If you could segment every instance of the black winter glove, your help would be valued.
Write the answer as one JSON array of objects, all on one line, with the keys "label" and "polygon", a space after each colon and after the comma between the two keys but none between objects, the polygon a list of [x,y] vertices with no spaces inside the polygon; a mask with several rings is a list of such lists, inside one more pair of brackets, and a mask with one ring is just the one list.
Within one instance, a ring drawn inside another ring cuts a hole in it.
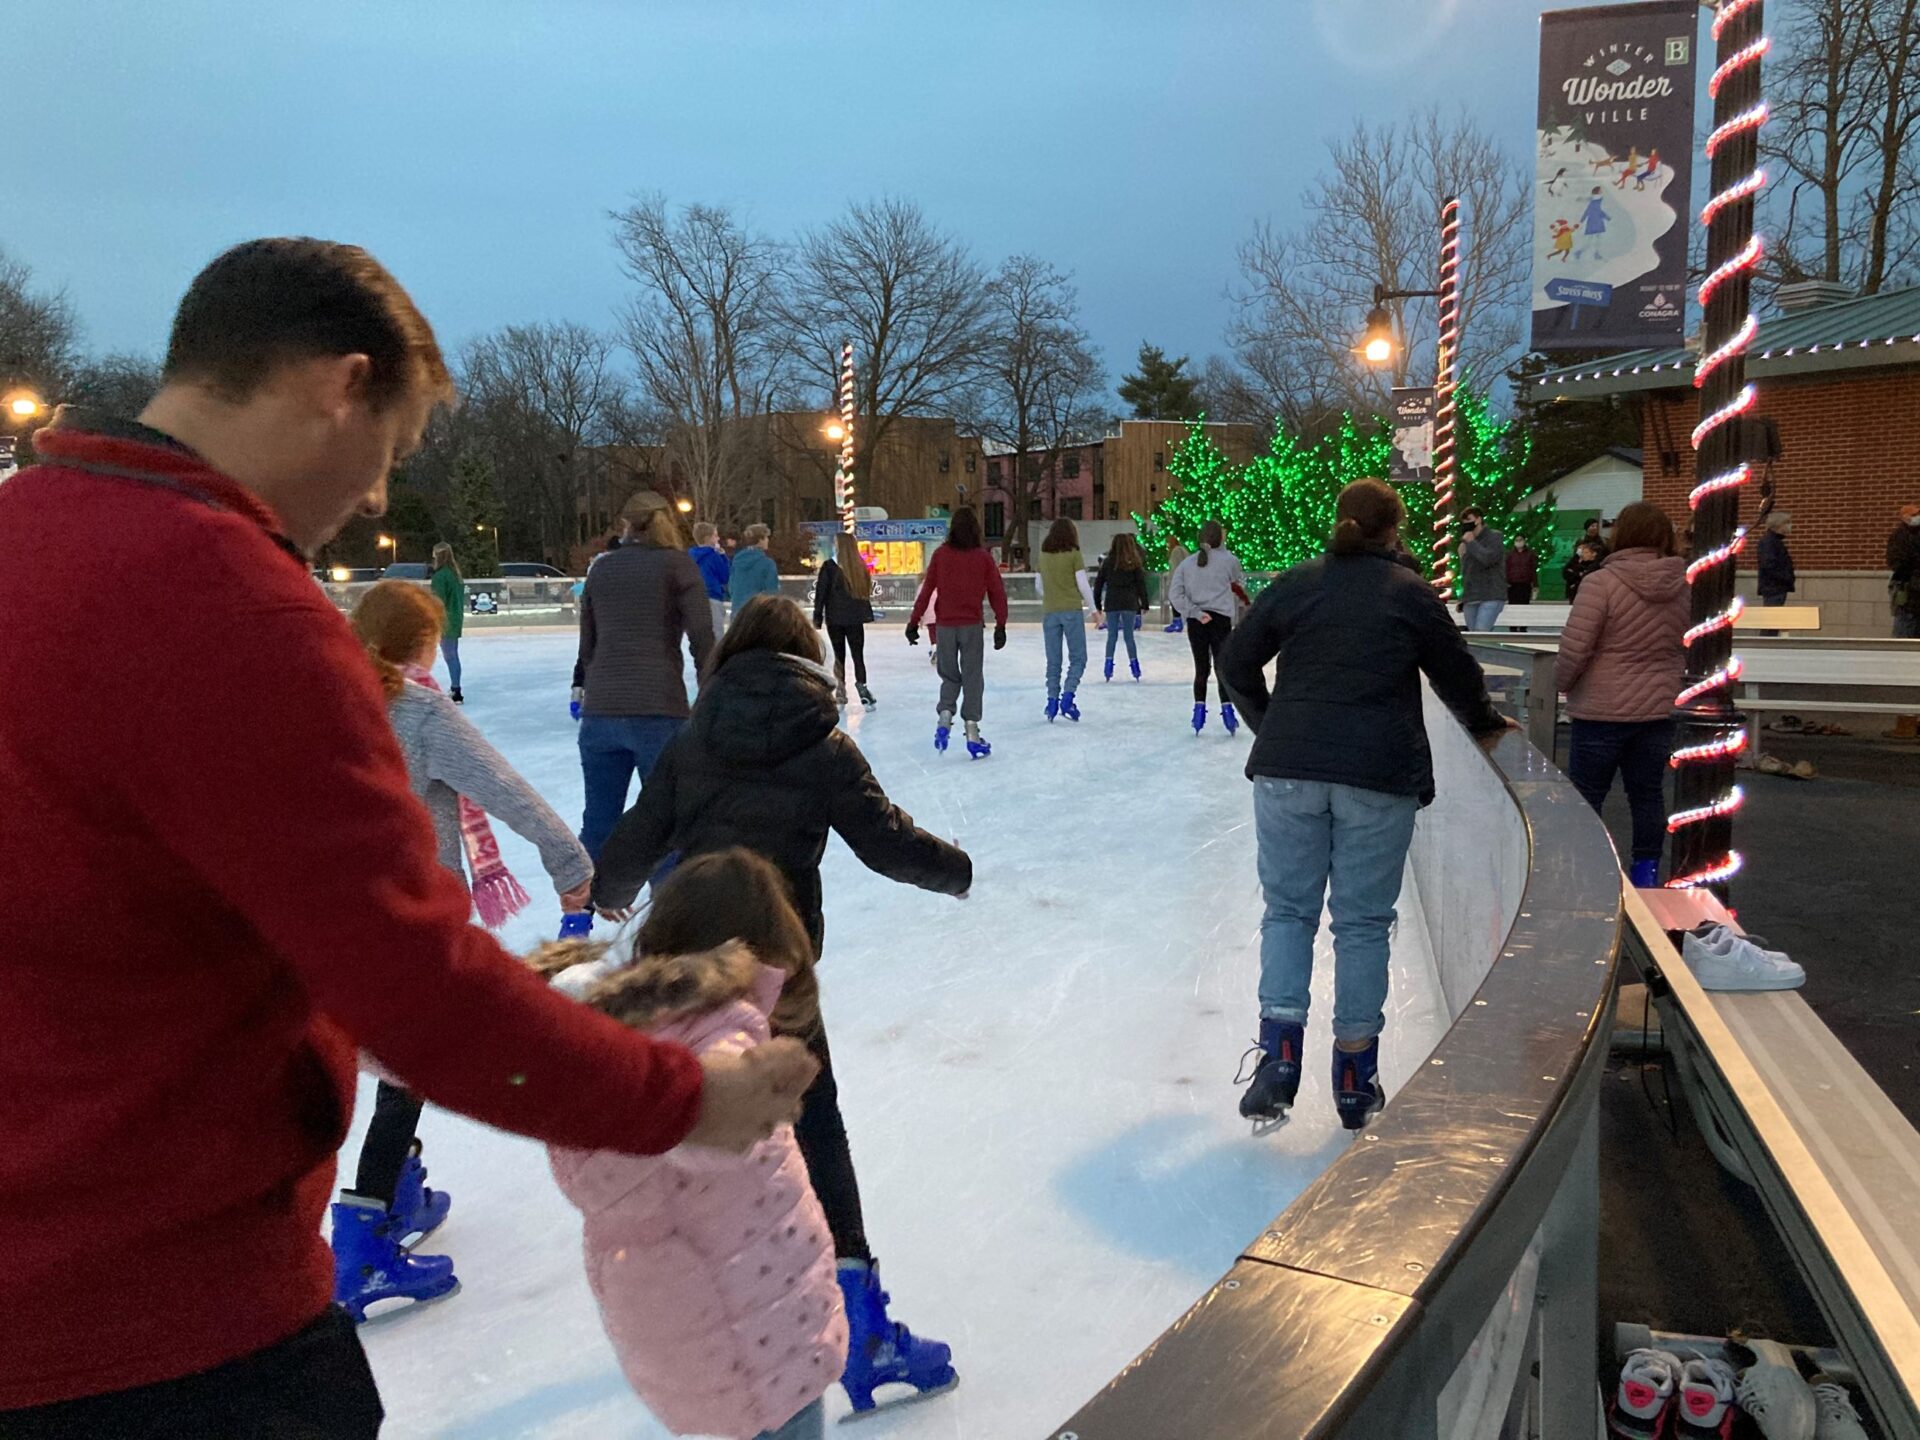
[{"label": "black winter glove", "polygon": [[993,639],[993,648],[997,651],[1004,649],[1007,642],[1007,634],[1005,624],[996,624]]},{"label": "black winter glove", "polygon": [[910,646],[917,646],[919,642],[919,623],[909,623],[904,630]]}]

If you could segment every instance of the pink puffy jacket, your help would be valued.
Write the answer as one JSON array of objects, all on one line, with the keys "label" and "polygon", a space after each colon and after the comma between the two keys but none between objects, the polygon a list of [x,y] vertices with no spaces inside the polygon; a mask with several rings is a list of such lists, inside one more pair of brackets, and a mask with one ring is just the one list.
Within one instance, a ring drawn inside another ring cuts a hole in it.
[{"label": "pink puffy jacket", "polygon": [[[847,1332],[830,1234],[791,1130],[783,1128],[744,1157],[684,1147],[657,1158],[551,1148],[551,1166],[564,1193],[583,1212],[586,1269],[609,1338],[629,1383],[655,1416],[675,1433],[750,1438],[783,1425],[837,1382],[846,1364]],[[630,967],[608,971],[584,998],[612,1016],[698,1052],[747,1050],[769,1039],[769,1017],[785,977],[735,944],[698,956],[643,958]]]},{"label": "pink puffy jacket", "polygon": [[1668,718],[1683,683],[1690,604],[1682,559],[1660,556],[1651,548],[1638,547],[1615,552],[1582,582],[1561,638],[1556,665],[1556,686],[1568,696],[1568,713],[1578,720],[1639,722]]}]

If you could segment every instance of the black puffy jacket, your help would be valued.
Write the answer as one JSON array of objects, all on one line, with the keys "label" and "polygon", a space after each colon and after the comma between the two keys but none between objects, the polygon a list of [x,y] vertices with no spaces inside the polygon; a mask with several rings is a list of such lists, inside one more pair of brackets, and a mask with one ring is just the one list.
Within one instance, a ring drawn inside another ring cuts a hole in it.
[{"label": "black puffy jacket", "polygon": [[1144,611],[1148,606],[1148,585],[1146,573],[1143,569],[1124,570],[1115,568],[1112,553],[1102,559],[1092,586],[1096,609],[1115,612]]},{"label": "black puffy jacket", "polygon": [[[1432,801],[1435,784],[1418,677],[1424,672],[1441,700],[1475,734],[1505,728],[1487,693],[1483,674],[1433,587],[1382,548],[1344,556],[1328,555],[1288,570],[1267,587],[1229,641],[1219,669],[1226,686],[1257,733],[1246,774],[1337,783]],[[1279,659],[1275,689],[1270,694],[1264,667]]]},{"label": "black puffy jacket", "polygon": [[873,609],[871,602],[853,594],[837,561],[828,558],[817,573],[813,605],[813,616],[816,627],[824,623],[846,627],[872,623]]},{"label": "black puffy jacket", "polygon": [[736,655],[703,683],[689,723],[661,755],[634,805],[616,826],[602,851],[592,893],[596,906],[628,908],[661,860],[676,850],[687,856],[743,845],[774,863],[788,880],[818,955],[824,933],[819,868],[830,830],[837,831],[863,864],[889,878],[943,894],[962,895],[972,887],[972,865],[967,853],[917,827],[910,816],[889,801],[853,739],[838,729],[833,680],[824,669],[792,656],[753,650]]}]

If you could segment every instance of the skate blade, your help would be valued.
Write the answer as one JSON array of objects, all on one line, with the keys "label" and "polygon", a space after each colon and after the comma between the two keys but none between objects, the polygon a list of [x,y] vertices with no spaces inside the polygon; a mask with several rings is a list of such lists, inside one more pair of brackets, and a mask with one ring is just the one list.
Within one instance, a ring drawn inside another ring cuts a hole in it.
[{"label": "skate blade", "polygon": [[400,1250],[411,1252],[415,1250],[427,1240],[442,1233],[445,1229],[450,1219],[450,1215],[448,1220],[443,1220],[437,1225],[414,1236],[398,1242]]},{"label": "skate blade", "polygon": [[848,1424],[873,1418],[944,1395],[954,1390],[960,1382],[956,1371],[952,1379],[944,1384],[905,1395],[883,1399],[876,1397],[871,1409],[850,1411],[839,1423]]},{"label": "skate blade", "polygon": [[1290,1121],[1290,1108],[1276,1116],[1264,1117],[1253,1117],[1252,1134],[1256,1139],[1271,1135],[1284,1128]]},{"label": "skate blade", "polygon": [[357,1327],[362,1330],[385,1325],[401,1317],[409,1315],[438,1304],[459,1294],[464,1286],[457,1278],[454,1285],[442,1294],[422,1299],[407,1299],[406,1303],[389,1305],[384,1309],[369,1312]]}]

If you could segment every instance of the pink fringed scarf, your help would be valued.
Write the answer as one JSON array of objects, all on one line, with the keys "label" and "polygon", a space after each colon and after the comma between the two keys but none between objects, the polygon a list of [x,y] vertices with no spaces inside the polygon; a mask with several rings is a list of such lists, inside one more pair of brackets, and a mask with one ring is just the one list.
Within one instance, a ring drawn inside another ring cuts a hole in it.
[{"label": "pink fringed scarf", "polygon": [[[528,905],[530,896],[505,865],[486,813],[464,796],[459,796],[458,809],[464,852],[471,880],[471,892],[476,909],[484,925],[495,930]],[[438,692],[440,688],[430,670],[411,664],[400,667],[407,680]]]}]

